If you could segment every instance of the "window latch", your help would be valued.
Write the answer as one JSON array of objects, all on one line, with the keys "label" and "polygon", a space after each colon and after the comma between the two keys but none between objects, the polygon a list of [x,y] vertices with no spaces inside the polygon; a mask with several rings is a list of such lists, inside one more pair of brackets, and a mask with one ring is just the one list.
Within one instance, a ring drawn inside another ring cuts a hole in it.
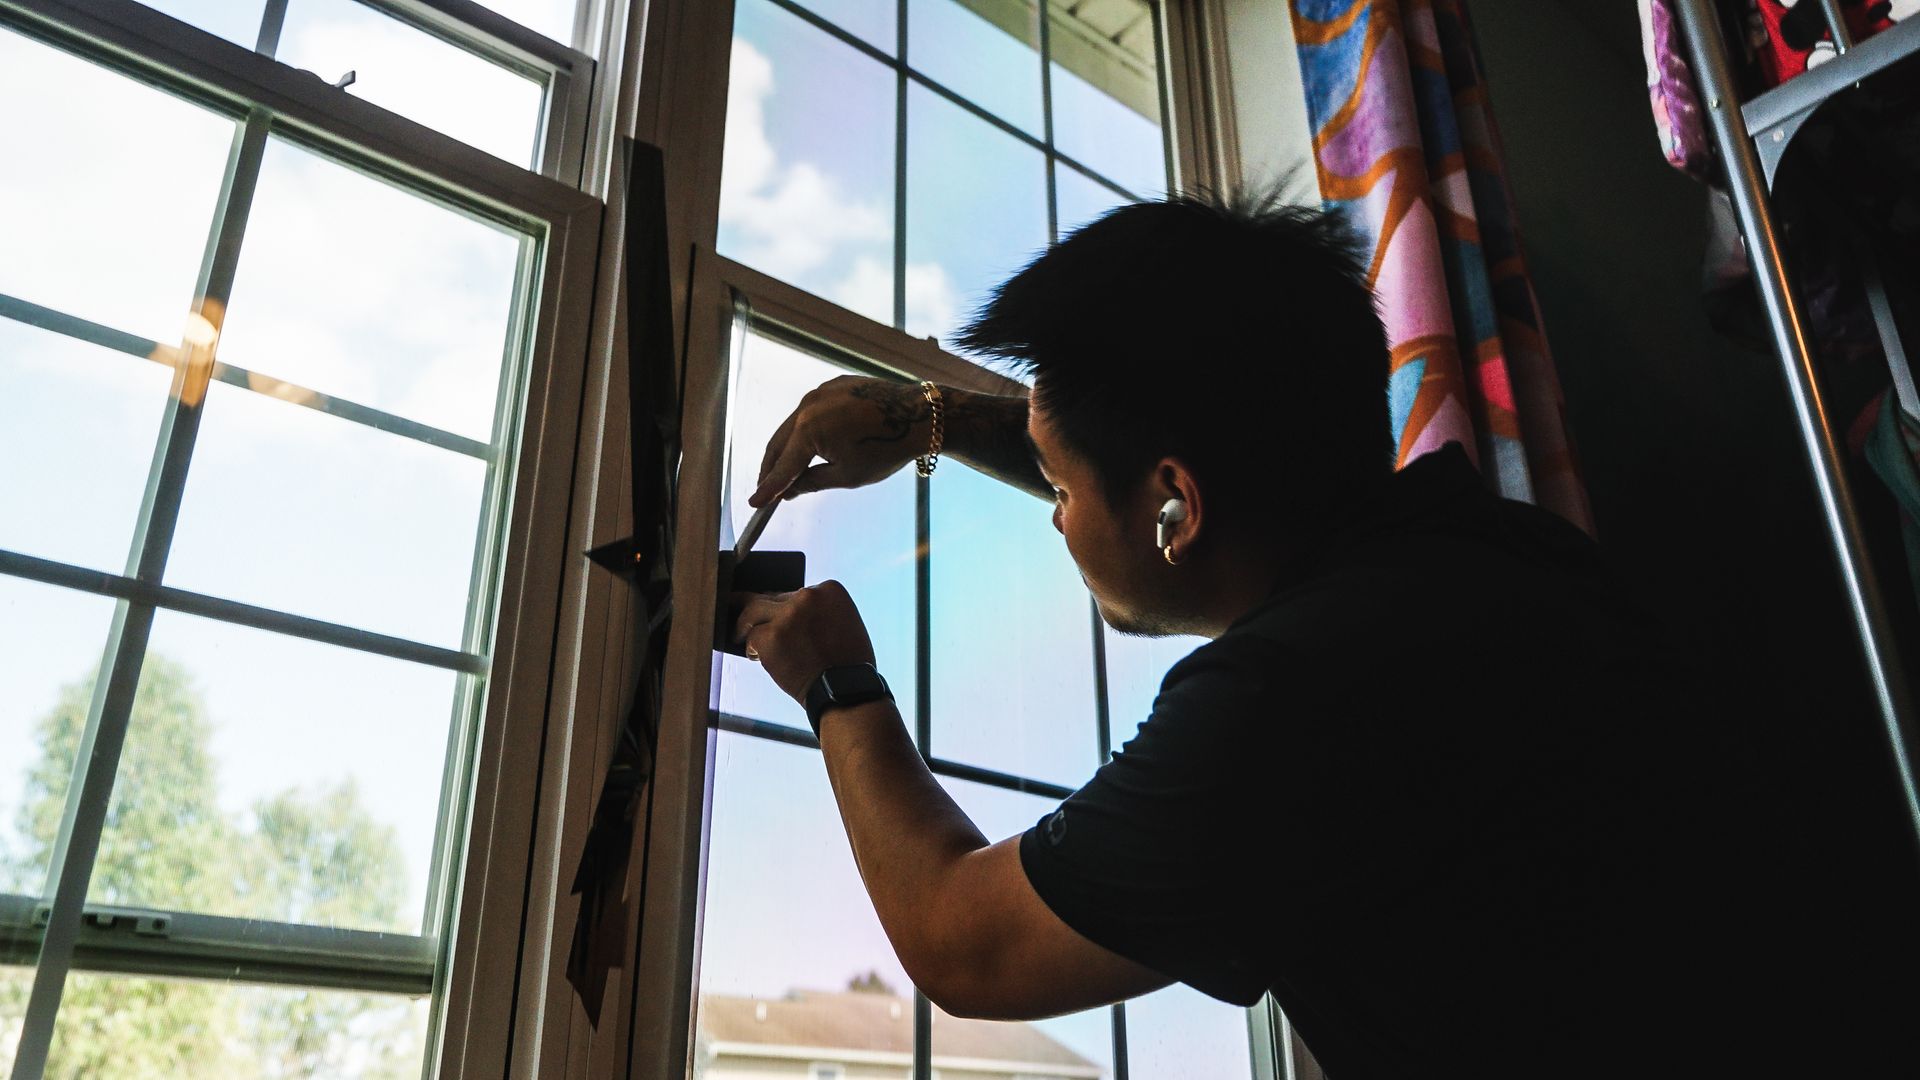
[{"label": "window latch", "polygon": [[[166,938],[170,935],[171,915],[165,912],[100,905],[87,905],[83,908],[82,925],[85,929],[97,932],[124,932],[143,937]],[[45,929],[50,922],[52,904],[42,903],[34,908],[33,923],[36,928]]]}]

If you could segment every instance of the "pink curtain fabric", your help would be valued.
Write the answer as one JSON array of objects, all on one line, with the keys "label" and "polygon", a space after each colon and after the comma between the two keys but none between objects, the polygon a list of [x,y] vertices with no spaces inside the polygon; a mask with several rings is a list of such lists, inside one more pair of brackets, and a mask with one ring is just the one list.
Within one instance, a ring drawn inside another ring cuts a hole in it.
[{"label": "pink curtain fabric", "polygon": [[1342,213],[1371,248],[1369,279],[1379,295],[1393,356],[1389,392],[1400,464],[1455,440],[1473,456],[1490,487],[1507,497],[1536,502],[1591,532],[1591,513],[1565,428],[1563,400],[1520,245],[1485,87],[1462,5],[1456,0],[1289,0],[1313,134],[1316,172],[1323,202]]}]

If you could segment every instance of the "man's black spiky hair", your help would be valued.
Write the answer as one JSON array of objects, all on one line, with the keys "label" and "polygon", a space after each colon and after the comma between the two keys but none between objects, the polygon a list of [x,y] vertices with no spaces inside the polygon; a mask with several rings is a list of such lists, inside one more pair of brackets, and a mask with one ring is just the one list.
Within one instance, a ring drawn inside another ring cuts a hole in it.
[{"label": "man's black spiky hair", "polygon": [[1135,490],[1162,456],[1181,456],[1201,475],[1213,505],[1235,515],[1269,520],[1330,509],[1392,470],[1386,388],[1389,360],[1385,336],[1355,243],[1341,220],[1324,210],[1286,204],[1274,189],[1228,198],[1189,194],[1119,207],[1069,235],[995,290],[958,337],[959,347],[1033,380],[1035,401],[1067,444],[1093,463],[1116,504]]}]

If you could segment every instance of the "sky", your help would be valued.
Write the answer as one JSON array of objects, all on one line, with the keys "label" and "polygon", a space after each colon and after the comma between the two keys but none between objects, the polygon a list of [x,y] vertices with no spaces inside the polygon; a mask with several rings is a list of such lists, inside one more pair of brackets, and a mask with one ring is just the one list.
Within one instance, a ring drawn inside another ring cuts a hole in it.
[{"label": "sky", "polygon": [[[489,439],[516,271],[527,241],[278,141],[270,144],[219,350],[221,360],[483,441]],[[251,391],[216,383],[210,392],[166,580],[171,585],[457,648],[486,470],[479,460],[375,431]],[[0,144],[39,150],[0,159],[0,205],[37,209],[0,217],[0,291],[164,343],[179,341],[234,129],[232,121],[0,30],[0,101],[39,104],[0,110]],[[895,74],[765,0],[740,0],[726,136],[720,250],[886,324],[894,321]],[[1074,787],[1098,766],[1091,604],[1042,502],[947,461],[932,484],[933,753]],[[271,794],[354,781],[370,814],[393,829],[409,868],[409,931],[418,933],[457,677],[442,670],[162,611],[150,647],[187,665],[209,710],[221,805],[238,816]],[[859,883],[816,753],[724,734],[715,786],[702,987],[758,995],[837,986],[869,968],[906,987]],[[0,548],[120,573],[167,392],[167,368],[0,318]],[[947,337],[988,289],[1046,245],[1048,164],[1041,153],[915,83],[907,95],[906,330]],[[539,88],[347,0],[292,0],[280,55],[331,80],[356,70],[353,92],[516,162],[531,162]],[[866,615],[883,670],[902,702],[913,702],[913,480],[908,471],[870,489],[816,495],[781,508],[760,547],[807,551],[810,580],[842,579]],[[0,576],[0,744],[26,750],[0,757],[0,842],[10,842],[35,721],[98,663],[114,604],[99,597]],[[1039,133],[1039,63],[1034,51],[945,0],[912,0],[908,27],[914,63],[1016,126]],[[1128,1015],[1134,1077],[1244,1074],[1245,1014],[1177,987],[1135,1003]],[[1062,149],[1143,195],[1165,186],[1159,127],[1055,65],[1053,122]],[[731,490],[749,490],[767,436],[802,394],[836,372],[823,362],[754,336],[735,374]],[[1108,631],[1110,725],[1116,747],[1144,719],[1162,672],[1195,642],[1122,639]],[[729,659],[719,672],[721,708],[799,727],[805,720],[754,665]],[[970,784],[948,784],[992,840],[1017,833],[1051,810],[1050,801]],[[154,6],[250,46],[260,5],[226,0],[160,0]],[[897,42],[891,1],[819,0],[815,9],[890,53]],[[1063,231],[1125,200],[1063,165],[1052,170]],[[1104,1011],[1044,1023],[1050,1033],[1111,1068],[1110,1028]],[[558,39],[573,21],[568,0],[490,5]]]}]

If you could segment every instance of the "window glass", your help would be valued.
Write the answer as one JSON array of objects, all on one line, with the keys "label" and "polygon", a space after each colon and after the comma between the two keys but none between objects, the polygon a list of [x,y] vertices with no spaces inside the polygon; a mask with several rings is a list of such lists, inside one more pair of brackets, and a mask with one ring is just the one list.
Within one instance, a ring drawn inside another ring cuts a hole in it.
[{"label": "window glass", "polygon": [[64,1077],[288,1077],[295,1076],[412,1077],[420,1074],[424,1057],[428,1014],[427,1001],[393,995],[124,976],[77,972],[67,979],[46,1075]]},{"label": "window glass", "polygon": [[[0,760],[0,892],[40,897],[43,893],[79,742],[52,738],[75,715],[85,719],[91,685],[98,670],[116,604],[111,599],[0,575],[0,704],[0,742],[13,749]],[[0,1037],[0,1046],[11,1053],[12,1038]],[[12,1030],[0,1023],[0,1036]]]},{"label": "window glass", "polygon": [[1191,636],[1149,638],[1118,633],[1110,627],[1103,627],[1109,722],[1109,744],[1113,751],[1118,752],[1150,715],[1153,703],[1168,670],[1195,649],[1207,643],[1207,639]]},{"label": "window glass", "polygon": [[909,0],[908,54],[910,67],[1038,139],[1044,134],[1037,10],[1024,3],[963,3],[958,0]]},{"label": "window glass", "polygon": [[0,215],[0,296],[15,297],[161,343],[178,344],[191,309],[205,243],[235,134],[233,121],[0,27],[0,147],[0,207],[10,208]]},{"label": "window glass", "polygon": [[171,368],[0,318],[0,548],[116,573],[124,570],[170,385]]},{"label": "window glass", "polygon": [[579,0],[484,0],[484,5],[523,26],[564,44],[574,45],[574,28]]},{"label": "window glass", "polygon": [[279,60],[335,84],[350,71],[357,76],[345,91],[514,163],[532,168],[537,160],[544,94],[543,85],[353,0],[291,0],[275,56]]},{"label": "window glass", "polygon": [[1064,239],[1080,227],[1099,217],[1109,210],[1133,201],[1129,196],[1119,193],[1065,164],[1056,162],[1054,169],[1058,231],[1059,238]]},{"label": "window glass", "polygon": [[258,41],[265,5],[264,0],[141,0],[147,6],[252,50]]},{"label": "window glass", "polygon": [[[877,668],[887,680],[905,716],[913,714],[916,689],[914,474],[905,468],[882,483],[863,488],[818,492],[783,503],[770,520],[755,550],[805,552],[809,585],[832,579],[846,586],[862,615],[875,648]],[[753,512],[745,500],[754,489],[767,441],[807,392],[844,371],[757,334],[750,334],[735,379],[728,498],[732,537],[744,529]],[[759,664],[723,653],[720,711],[809,729],[803,708],[775,685]]]},{"label": "window glass", "polygon": [[717,737],[699,979],[701,997],[696,1024],[695,1074],[719,1077],[761,1072],[793,1059],[798,1048],[844,1050],[904,1077],[912,1063],[913,990],[878,921],[854,863],[818,752],[722,731]]},{"label": "window glass", "polygon": [[897,54],[898,0],[801,0],[803,6],[831,22],[838,27],[891,56]]},{"label": "window glass", "polygon": [[1043,249],[1049,240],[1044,154],[917,84],[908,93],[907,284],[906,330],[912,335],[948,338],[986,294]]},{"label": "window glass", "polygon": [[1210,1080],[1252,1080],[1252,1068],[1249,1020],[1247,1010],[1212,999],[1189,987],[1176,983],[1152,994],[1129,1001],[1126,1005],[1127,1049],[1129,1080],[1184,1080],[1191,1077],[1206,1077]]},{"label": "window glass", "polygon": [[[1144,0],[1051,7],[1050,59],[1042,60],[1037,6],[971,0],[909,0],[907,64],[873,58],[774,0],[741,0],[736,12],[719,245],[721,252],[875,320],[898,325],[914,337],[949,338],[993,288],[1035,256],[1049,241],[1049,173],[1064,231],[1133,196],[1158,194],[1167,187],[1152,9]],[[820,19],[891,54],[892,3],[822,0],[807,5]],[[1043,104],[1042,69],[1052,73],[1051,128]],[[1089,173],[1054,167],[1056,153],[1072,157]],[[908,106],[904,119],[892,114],[901,90]],[[903,126],[906,161],[894,160]],[[902,163],[906,183],[896,190],[893,178]],[[895,236],[894,221],[905,220],[905,236]]]},{"label": "window glass", "polygon": [[491,438],[503,356],[509,340],[525,239],[277,139],[268,145],[219,348],[220,360],[484,442]]},{"label": "window glass", "polygon": [[768,0],[740,0],[736,13],[725,140],[718,251],[889,326],[894,323],[894,207],[895,81],[886,67]]},{"label": "window glass", "polygon": [[1116,0],[1110,3],[1069,5],[1053,2],[1051,86],[1053,137],[1059,151],[1142,197],[1158,197],[1168,186],[1150,3],[1145,0]]},{"label": "window glass", "polygon": [[1089,597],[1061,537],[1051,526],[1046,503],[954,462],[944,463],[931,488],[932,753],[937,757],[1073,787],[1088,777],[1097,765],[1098,745]]},{"label": "window glass", "polygon": [[[957,1072],[981,1058],[1020,1064],[1019,1073],[1046,1076],[1088,1076],[1111,1077],[1113,1073],[1112,1010],[1099,1008],[1065,1016],[1024,1023],[997,1023],[957,1019],[935,1009],[932,1033],[933,1066]],[[1022,833],[1058,806],[1057,801],[951,778],[941,778],[941,783],[991,843]]]},{"label": "window glass", "polygon": [[[457,797],[471,779],[461,756],[485,690],[478,677],[384,658],[392,643],[348,630],[336,646],[178,613],[179,596],[118,582],[137,531],[166,559],[166,585],[259,605],[249,620],[298,630],[302,615],[466,651],[464,669],[491,653],[491,583],[474,571],[498,564],[519,387],[526,377],[541,225],[507,229],[270,138],[262,158],[235,152],[235,125],[127,77],[0,30],[0,135],[33,149],[0,161],[0,410],[0,546],[80,569],[71,592],[0,572],[0,737],[18,752],[0,756],[0,963],[0,1049],[53,1032],[50,1076],[420,1076],[445,890],[437,875],[461,848]],[[239,291],[209,388],[194,383],[184,423],[160,432],[174,359],[207,252],[238,252]],[[57,894],[47,878],[56,847],[91,878],[78,950],[44,945],[34,905],[49,899],[64,920],[83,898],[71,877]],[[228,964],[197,949],[245,948],[267,976],[360,986],[358,992],[194,982]],[[96,775],[109,756],[85,757],[88,732],[127,733],[116,776]],[[24,1015],[35,962],[41,979],[68,979],[60,1007]],[[97,853],[91,828],[62,824],[70,803],[106,813]],[[140,907],[140,925],[103,904]],[[175,469],[151,469],[163,444]],[[401,984],[419,998],[373,995]],[[213,214],[223,186],[232,214]],[[246,123],[276,124],[268,108]]]},{"label": "window glass", "polygon": [[486,466],[476,459],[218,382],[209,391],[166,575],[170,585],[448,648],[462,645]]},{"label": "window glass", "polygon": [[298,923],[421,934],[456,679],[454,672],[165,611],[156,615],[89,895],[97,903],[147,906]]}]

